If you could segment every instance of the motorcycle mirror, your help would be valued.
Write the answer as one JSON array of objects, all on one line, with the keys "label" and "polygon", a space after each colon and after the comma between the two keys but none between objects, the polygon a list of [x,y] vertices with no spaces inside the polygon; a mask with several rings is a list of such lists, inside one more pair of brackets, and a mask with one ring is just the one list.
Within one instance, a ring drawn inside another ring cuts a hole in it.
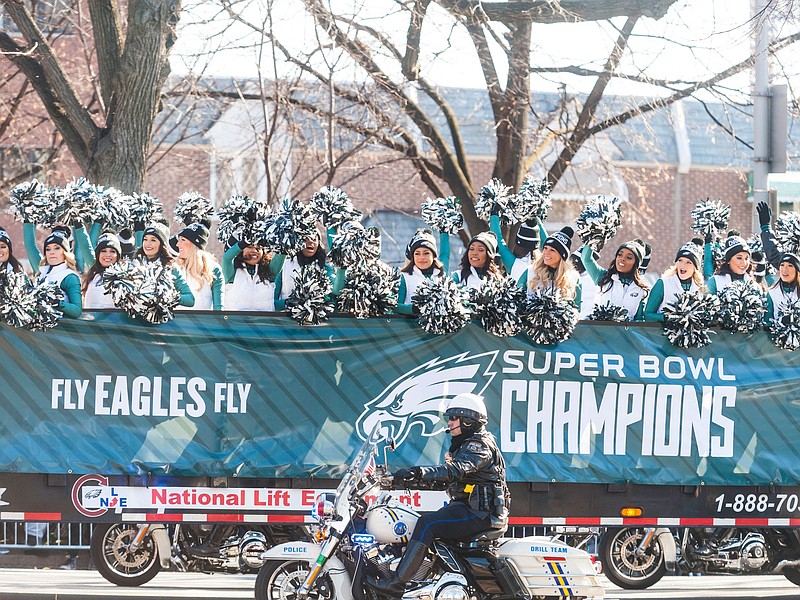
[{"label": "motorcycle mirror", "polygon": [[396,444],[394,438],[388,438],[387,443],[384,447],[384,466],[388,469],[388,451],[396,451]]}]

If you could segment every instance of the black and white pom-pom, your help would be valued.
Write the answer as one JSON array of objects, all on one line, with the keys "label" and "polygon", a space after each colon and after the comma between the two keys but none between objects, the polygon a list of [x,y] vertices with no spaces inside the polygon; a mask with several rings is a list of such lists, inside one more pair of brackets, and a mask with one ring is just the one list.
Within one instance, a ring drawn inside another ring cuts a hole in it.
[{"label": "black and white pom-pom", "polygon": [[572,337],[578,319],[579,311],[573,302],[564,298],[558,289],[552,288],[535,290],[527,299],[522,312],[523,328],[535,344],[542,345],[553,345]]},{"label": "black and white pom-pom", "polygon": [[69,183],[61,191],[52,193],[51,197],[55,202],[52,219],[58,223],[63,223],[72,227],[85,225],[97,220],[101,220],[98,215],[102,193],[85,179],[81,177]]},{"label": "black and white pom-pom", "polygon": [[705,201],[701,201],[697,203],[695,208],[690,212],[693,219],[692,230],[705,238],[719,239],[728,228],[731,207],[722,203],[720,200],[710,200],[708,197]]},{"label": "black and white pom-pom", "polygon": [[357,265],[376,261],[380,258],[381,248],[380,231],[375,227],[365,228],[361,223],[353,221],[343,224],[331,239],[331,247],[329,253],[329,259],[331,263],[340,268],[348,269]]},{"label": "black and white pom-pom", "polygon": [[599,195],[584,207],[576,220],[576,231],[583,244],[589,245],[593,249],[597,251],[601,250],[607,241],[614,236],[621,223],[621,203],[618,197]]},{"label": "black and white pom-pom", "polygon": [[587,320],[600,321],[625,322],[630,321],[628,311],[625,307],[613,304],[609,301],[607,303],[596,305]]},{"label": "black and white pom-pom", "polygon": [[44,224],[48,220],[47,215],[50,211],[51,199],[48,187],[35,178],[17,185],[10,191],[10,201],[15,217],[19,220],[26,222],[38,224]]},{"label": "black and white pom-pom", "polygon": [[103,286],[106,293],[111,295],[112,301],[116,307],[126,310],[127,305],[130,297],[143,287],[145,274],[140,262],[135,260],[122,260],[106,268],[103,273]]},{"label": "black and white pom-pom", "polygon": [[35,300],[35,312],[32,320],[26,327],[32,331],[46,331],[53,328],[57,325],[63,314],[58,308],[63,296],[61,289],[57,283],[52,282],[41,284],[34,288],[32,293]]},{"label": "black and white pom-pom", "polygon": [[525,290],[521,288],[509,276],[499,279],[487,279],[479,287],[469,290],[470,302],[473,308],[473,313],[479,318],[482,325],[487,332],[500,337],[515,336],[523,329],[522,312],[527,296]]},{"label": "black and white pom-pom", "polygon": [[516,200],[510,192],[511,188],[503,183],[500,179],[494,178],[484,185],[480,190],[474,204],[475,210],[479,218],[488,221],[493,211],[498,214],[502,226],[510,225],[515,223],[519,220],[516,213],[515,206]]},{"label": "black and white pom-pom", "polygon": [[174,216],[177,221],[183,225],[187,226],[193,223],[211,222],[214,217],[214,208],[211,201],[195,191],[190,191],[180,195],[176,203],[174,211]]},{"label": "black and white pom-pom", "polygon": [[435,199],[428,198],[421,206],[421,216],[423,220],[435,230],[450,234],[455,234],[463,228],[464,221],[461,212],[460,200],[453,196],[449,196],[445,198],[440,197]]},{"label": "black and white pom-pom", "polygon": [[345,192],[339,188],[328,186],[324,186],[320,191],[313,194],[309,206],[312,211],[323,223],[326,228],[337,228],[346,222],[355,221],[360,221],[362,217],[362,213],[353,206],[352,202]]},{"label": "black and white pom-pom", "polygon": [[139,222],[147,225],[152,222],[163,218],[163,204],[160,199],[145,192],[141,193],[135,193],[128,197],[130,217],[133,222]]},{"label": "black and white pom-pom", "polygon": [[6,323],[16,328],[28,328],[33,321],[37,308],[36,299],[33,294],[33,289],[24,274],[3,269],[0,273],[0,314]]},{"label": "black and white pom-pom", "polygon": [[744,281],[735,281],[718,293],[720,298],[719,321],[721,327],[726,330],[738,333],[751,333],[760,329],[763,324],[763,318],[766,311],[763,294],[758,288]]},{"label": "black and white pom-pom", "polygon": [[418,312],[418,323],[426,332],[436,335],[441,335],[457,332],[466,326],[470,320],[470,312],[467,292],[448,277],[426,279],[419,284],[411,300]]},{"label": "black and white pom-pom", "polygon": [[316,263],[312,263],[301,268],[295,277],[295,287],[291,295],[286,301],[286,307],[290,312],[293,319],[304,325],[317,325],[328,318],[334,309],[334,303],[326,297],[332,292],[332,286],[325,270]]},{"label": "black and white pom-pom", "polygon": [[256,223],[262,222],[269,217],[271,210],[270,206],[265,202],[254,199],[248,196],[234,195],[229,198],[217,212],[219,219],[217,234],[219,240],[225,242],[232,238],[253,243],[255,239],[254,227]]},{"label": "black and white pom-pom", "polygon": [[674,301],[665,305],[663,311],[664,316],[663,333],[673,345],[683,348],[699,348],[708,345],[711,341],[709,327],[716,322],[720,304],[719,298],[715,295],[704,294],[700,291],[685,291],[678,294]]},{"label": "black and white pom-pom", "polygon": [[318,234],[316,227],[316,216],[307,205],[287,198],[283,200],[273,213],[269,214],[264,220],[258,221],[252,227],[254,242],[277,253],[292,256],[296,255],[304,246],[306,240]]},{"label": "black and white pom-pom", "polygon": [[130,209],[133,200],[132,196],[125,194],[116,188],[110,187],[94,186],[98,197],[98,205],[99,209],[95,219],[105,224],[112,229],[117,231],[132,225],[132,219]]},{"label": "black and white pom-pom", "polygon": [[349,312],[359,319],[382,316],[388,313],[397,306],[397,295],[401,276],[399,270],[380,261],[360,265],[347,271],[347,281],[338,298],[339,311]]},{"label": "black and white pom-pom", "polygon": [[754,234],[746,239],[747,244],[750,250],[751,257],[753,253],[759,252],[764,253],[763,243],[760,236]]},{"label": "black and white pom-pom", "polygon": [[774,235],[776,244],[781,252],[798,254],[796,253],[800,253],[800,213],[793,211],[784,211],[776,218],[774,226]]},{"label": "black and white pom-pom", "polygon": [[518,221],[523,221],[535,218],[542,222],[546,221],[549,211],[552,206],[551,195],[551,187],[549,183],[546,179],[538,179],[530,176],[526,176],[515,199],[515,210]]},{"label": "black and white pom-pom", "polygon": [[164,323],[174,318],[174,310],[180,299],[180,294],[175,287],[173,274],[170,268],[166,268],[157,262],[144,262],[134,260],[130,261],[121,261],[107,268],[103,274],[103,283],[105,291],[111,294],[114,305],[126,311],[129,316],[154,324]]},{"label": "black and white pom-pom", "polygon": [[771,320],[770,332],[770,337],[776,347],[786,350],[793,351],[800,347],[800,300],[793,299],[787,301],[780,307],[778,317]]}]

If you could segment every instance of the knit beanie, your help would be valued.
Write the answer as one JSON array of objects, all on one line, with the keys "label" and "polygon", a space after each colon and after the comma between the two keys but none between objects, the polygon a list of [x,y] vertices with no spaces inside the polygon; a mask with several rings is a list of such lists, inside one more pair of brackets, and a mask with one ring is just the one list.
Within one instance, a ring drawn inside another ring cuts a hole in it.
[{"label": "knit beanie", "polygon": [[192,224],[179,231],[177,235],[179,237],[183,237],[191,242],[201,250],[205,249],[208,243],[209,233],[208,229],[202,223],[192,223]]},{"label": "knit beanie", "polygon": [[728,262],[737,254],[743,252],[750,253],[751,251],[749,246],[745,240],[741,237],[736,235],[731,235],[724,240],[723,244],[724,262]]},{"label": "knit beanie", "polygon": [[786,262],[794,266],[797,272],[800,273],[800,258],[797,254],[785,252],[781,254],[780,262]]},{"label": "knit beanie", "polygon": [[95,248],[95,254],[98,255],[103,249],[110,248],[116,250],[118,257],[122,256],[121,244],[119,238],[113,233],[108,232],[102,234],[98,239]]},{"label": "knit beanie", "polygon": [[643,276],[646,272],[650,262],[652,253],[652,246],[648,243],[644,241],[644,254],[641,262],[638,269],[640,274]]},{"label": "knit beanie", "polygon": [[169,230],[167,226],[158,222],[153,222],[146,227],[143,232],[143,235],[152,235],[158,239],[164,247],[169,247]]},{"label": "knit beanie", "polygon": [[435,258],[438,254],[436,241],[432,230],[419,228],[413,235],[406,248],[405,255],[408,260],[412,260],[413,258],[414,251],[419,248],[428,248],[433,254]]},{"label": "knit beanie", "polygon": [[9,254],[13,254],[12,242],[10,237],[5,229],[0,228],[0,242],[4,243],[8,246]]},{"label": "knit beanie", "polygon": [[676,254],[675,259],[676,263],[679,258],[686,258],[692,262],[697,270],[701,267],[702,259],[702,249],[699,245],[692,241],[685,244],[680,248]]},{"label": "knit beanie", "polygon": [[492,258],[496,255],[498,245],[497,238],[493,232],[487,231],[483,231],[474,236],[470,241],[468,247],[474,242],[480,242],[486,247],[489,257]]},{"label": "knit beanie", "polygon": [[544,243],[545,246],[550,246],[557,251],[563,260],[567,259],[570,253],[572,238],[574,231],[572,228],[567,226],[563,228],[559,231],[549,236]]},{"label": "knit beanie", "polygon": [[522,223],[519,227],[516,235],[515,242],[516,246],[519,247],[530,250],[534,250],[538,248],[539,240],[538,230],[535,221],[530,220]]},{"label": "knit beanie", "polygon": [[71,244],[70,237],[71,229],[69,232],[63,228],[59,228],[53,230],[44,240],[43,248],[46,250],[47,246],[53,243],[60,245],[66,252],[71,252]]},{"label": "knit beanie", "polygon": [[627,249],[633,253],[637,261],[637,265],[641,265],[646,251],[644,242],[639,238],[626,242],[620,245],[616,253],[617,254],[623,249]]}]

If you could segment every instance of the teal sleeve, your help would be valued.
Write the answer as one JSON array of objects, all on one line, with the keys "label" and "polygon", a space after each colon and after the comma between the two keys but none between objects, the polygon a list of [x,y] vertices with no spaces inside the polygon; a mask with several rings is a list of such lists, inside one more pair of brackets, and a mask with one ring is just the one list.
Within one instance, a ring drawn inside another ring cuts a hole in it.
[{"label": "teal sleeve", "polygon": [[224,284],[221,269],[218,267],[214,267],[214,278],[212,284],[212,309],[215,311],[219,311],[223,310],[224,302]]},{"label": "teal sleeve", "polygon": [[664,287],[663,280],[659,279],[654,285],[649,294],[646,303],[644,315],[644,320],[647,322],[662,322],[664,319],[663,313],[657,312],[663,300],[664,294]]},{"label": "teal sleeve", "polygon": [[40,265],[42,258],[36,243],[35,225],[32,223],[23,223],[23,239],[27,257],[34,275],[38,274],[40,270]]},{"label": "teal sleeve", "polygon": [[135,233],[135,240],[136,248],[141,248],[143,242],[144,230],[136,230]]},{"label": "teal sleeve", "polygon": [[332,239],[336,232],[335,228],[327,228],[326,231],[326,236],[327,246],[328,250],[330,250],[332,243]]},{"label": "teal sleeve", "polygon": [[89,237],[91,241],[91,247],[93,248],[96,244],[102,230],[102,224],[99,222],[94,222],[91,228],[89,233]]},{"label": "teal sleeve", "polygon": [[765,282],[766,282],[768,288],[772,287],[775,283],[777,283],[779,279],[779,275],[775,273],[768,273],[765,278]]},{"label": "teal sleeve", "polygon": [[582,300],[582,285],[579,279],[576,285],[576,293],[575,297],[574,302],[579,311],[580,311]]},{"label": "teal sleeve", "polygon": [[704,248],[703,269],[704,278],[709,279],[714,273],[714,265],[712,245],[710,242],[705,244]]},{"label": "teal sleeve", "polygon": [[282,288],[283,276],[276,276],[274,281],[275,285],[275,292],[274,296],[275,296],[276,307],[277,307],[277,303],[280,298],[282,292]]},{"label": "teal sleeve", "polygon": [[439,259],[443,266],[444,273],[446,276],[449,271],[449,266],[451,250],[450,243],[450,238],[449,234],[440,231],[439,242],[440,255]]},{"label": "teal sleeve", "polygon": [[[224,252],[222,263],[222,273],[224,281],[227,283],[233,282],[235,275],[234,259],[242,252],[241,246],[237,243]],[[272,267],[272,262],[270,262],[270,271]]]},{"label": "teal sleeve", "polygon": [[592,254],[592,248],[588,245],[584,245],[581,254],[582,263],[593,282],[597,285],[598,283],[606,273],[606,270],[599,267]]},{"label": "teal sleeve", "polygon": [[[88,258],[90,266],[94,264],[96,257],[90,238],[84,227],[75,227],[73,230],[73,237],[74,237],[77,249],[84,258],[84,263]],[[78,254],[76,251],[76,260]]]},{"label": "teal sleeve", "polygon": [[413,315],[413,306],[410,302],[406,303],[405,301],[407,292],[406,278],[401,273],[398,295],[398,303],[396,309],[396,313],[407,315]]},{"label": "teal sleeve", "polygon": [[490,230],[496,235],[498,242],[498,254],[500,255],[501,261],[506,271],[510,273],[517,259],[513,252],[508,247],[503,237],[500,221],[498,215],[491,215],[489,220]]},{"label": "teal sleeve", "polygon": [[274,254],[270,261],[269,270],[271,275],[276,276],[281,272],[285,263],[286,255],[280,254]]},{"label": "teal sleeve", "polygon": [[346,269],[337,268],[335,271],[335,276],[333,282],[333,289],[332,294],[337,297],[340,294],[346,283]]},{"label": "teal sleeve", "polygon": [[708,293],[713,295],[717,294],[717,287],[716,280],[713,276],[706,281],[706,286],[708,290]]},{"label": "teal sleeve", "polygon": [[633,320],[637,322],[644,321],[644,316],[645,300],[643,299],[639,304]]},{"label": "teal sleeve", "polygon": [[172,268],[174,285],[180,296],[179,305],[186,307],[193,307],[195,302],[193,294],[189,286],[177,268]]},{"label": "teal sleeve", "polygon": [[768,327],[770,326],[773,318],[774,312],[774,303],[772,299],[771,295],[767,294],[767,312],[765,313],[763,321],[765,326]]},{"label": "teal sleeve", "polygon": [[452,273],[451,277],[454,282],[458,284],[460,284],[461,283],[460,278],[460,271],[455,271],[457,272]]},{"label": "teal sleeve", "polygon": [[540,248],[543,248],[546,240],[548,236],[546,229],[543,222],[539,221],[538,225],[539,233]]},{"label": "teal sleeve", "polygon": [[74,273],[69,273],[61,282],[60,287],[65,293],[68,299],[60,301],[59,308],[67,317],[74,318],[81,317],[82,309],[81,285],[79,276]]},{"label": "teal sleeve", "polygon": [[527,285],[528,269],[525,269],[518,279],[517,284],[518,287],[524,290],[527,289]]}]

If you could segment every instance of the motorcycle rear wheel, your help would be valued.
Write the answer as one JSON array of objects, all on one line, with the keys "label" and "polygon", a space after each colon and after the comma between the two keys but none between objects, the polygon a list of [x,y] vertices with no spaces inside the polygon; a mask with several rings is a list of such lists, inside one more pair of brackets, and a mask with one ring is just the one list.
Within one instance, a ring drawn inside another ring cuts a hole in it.
[{"label": "motorcycle rear wheel", "polygon": [[[278,560],[268,560],[261,568],[258,573],[255,584],[255,600],[294,600],[297,596],[297,591],[305,580],[311,568],[308,562],[295,560],[282,561]],[[307,597],[312,600],[332,600],[337,596],[334,587],[328,576],[323,574],[318,577],[313,588]]]},{"label": "motorcycle rear wheel", "polygon": [[619,529],[610,529],[603,535],[600,546],[600,557],[603,568],[603,572],[612,583],[624,589],[644,589],[650,587],[661,579],[666,572],[664,553],[658,538],[652,540],[649,547],[644,555],[638,557],[635,551],[644,534],[642,528],[623,528]]},{"label": "motorcycle rear wheel", "polygon": [[120,586],[139,586],[153,579],[160,570],[161,566],[155,541],[151,535],[147,535],[140,546],[132,553],[129,548],[137,533],[138,527],[133,523],[100,524],[94,528],[91,541],[90,551],[93,562],[99,573],[108,581]]},{"label": "motorcycle rear wheel", "polygon": [[800,586],[800,569],[793,567],[785,567],[781,572],[785,577],[789,581],[794,584]]}]

